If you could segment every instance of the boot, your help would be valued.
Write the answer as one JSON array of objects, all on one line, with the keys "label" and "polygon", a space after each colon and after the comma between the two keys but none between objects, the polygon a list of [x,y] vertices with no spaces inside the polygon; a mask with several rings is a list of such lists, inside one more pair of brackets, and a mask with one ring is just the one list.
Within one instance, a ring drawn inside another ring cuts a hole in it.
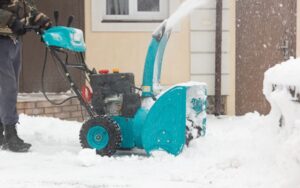
[{"label": "boot", "polygon": [[17,134],[16,125],[5,125],[4,128],[4,136],[3,149],[7,149],[14,152],[28,152],[31,146],[31,144],[26,143],[21,139],[19,138]]},{"label": "boot", "polygon": [[3,144],[4,140],[4,128],[1,122],[0,125],[0,148]]}]

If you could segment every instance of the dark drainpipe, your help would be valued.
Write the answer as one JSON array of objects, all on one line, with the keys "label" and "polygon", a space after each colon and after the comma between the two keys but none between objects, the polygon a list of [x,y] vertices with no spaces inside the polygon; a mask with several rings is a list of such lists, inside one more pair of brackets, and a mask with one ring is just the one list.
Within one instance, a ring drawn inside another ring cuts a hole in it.
[{"label": "dark drainpipe", "polygon": [[221,99],[222,95],[221,90],[222,68],[222,16],[223,4],[222,0],[217,0],[216,7],[216,32],[215,51],[215,115],[217,116],[221,115],[221,104],[222,106]]}]

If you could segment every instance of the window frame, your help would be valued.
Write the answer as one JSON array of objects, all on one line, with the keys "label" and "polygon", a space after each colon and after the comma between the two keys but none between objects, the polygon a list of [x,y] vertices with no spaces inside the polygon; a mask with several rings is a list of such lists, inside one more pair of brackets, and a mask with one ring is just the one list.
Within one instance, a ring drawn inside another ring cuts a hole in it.
[{"label": "window frame", "polygon": [[[91,11],[92,9],[91,16],[91,22],[92,31],[95,32],[152,32],[160,23],[163,19],[154,21],[148,20],[141,20],[141,19],[137,21],[129,20],[125,21],[115,20],[106,20],[104,19],[106,12],[106,0],[92,0],[91,3]],[[181,2],[181,0],[161,0],[163,1],[167,1],[168,10],[169,10],[166,16],[167,17],[177,9]]]},{"label": "window frame", "polygon": [[169,13],[169,7],[168,9],[169,0],[160,0],[159,3],[160,10],[158,12],[156,11],[150,12],[152,11],[138,11],[138,0],[128,0],[129,2],[129,14],[127,15],[110,15],[106,14],[106,0],[102,0],[102,6],[105,8],[103,17],[102,17],[104,22],[110,22],[108,21],[117,22],[115,21],[124,22],[147,22],[153,22],[162,21],[168,17]]}]

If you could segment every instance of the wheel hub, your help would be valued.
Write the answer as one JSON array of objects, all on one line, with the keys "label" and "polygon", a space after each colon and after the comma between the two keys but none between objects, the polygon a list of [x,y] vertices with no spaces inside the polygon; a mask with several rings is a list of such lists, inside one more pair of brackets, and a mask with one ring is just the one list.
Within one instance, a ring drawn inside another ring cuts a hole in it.
[{"label": "wheel hub", "polygon": [[95,138],[96,141],[101,141],[102,140],[102,136],[100,135],[96,135]]},{"label": "wheel hub", "polygon": [[106,129],[99,125],[100,126],[94,126],[91,128],[89,130],[86,137],[87,139],[87,141],[90,147],[95,149],[100,150],[104,148],[108,145],[109,139],[109,135]]}]

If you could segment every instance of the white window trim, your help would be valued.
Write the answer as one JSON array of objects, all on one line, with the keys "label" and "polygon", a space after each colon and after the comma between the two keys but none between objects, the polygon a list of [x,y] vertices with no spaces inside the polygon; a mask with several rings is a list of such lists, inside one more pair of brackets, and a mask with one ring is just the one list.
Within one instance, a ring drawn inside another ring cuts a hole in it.
[{"label": "white window trim", "polygon": [[[163,0],[159,1],[160,5],[159,4],[160,9],[161,10],[157,12],[145,11],[138,11],[137,8],[138,7],[137,2],[139,0],[128,0],[130,1],[129,5],[129,15],[103,15],[103,19],[106,20],[113,20],[130,21],[155,21],[159,20],[161,21],[168,17],[169,7],[169,0]],[[104,7],[104,9],[106,8],[105,5],[105,0],[104,1],[102,0],[101,3],[101,7]]]},{"label": "white window trim", "polygon": [[[92,9],[92,31],[97,32],[147,32],[151,32],[161,23],[149,22],[103,22],[103,18],[108,15],[105,15],[106,11],[106,7],[102,5],[106,4],[105,3],[104,0],[92,0],[92,5],[91,3]],[[176,10],[180,3],[180,0],[169,0],[168,5],[169,3],[169,15],[167,15],[167,17]],[[165,1],[167,0],[162,0]]]}]

